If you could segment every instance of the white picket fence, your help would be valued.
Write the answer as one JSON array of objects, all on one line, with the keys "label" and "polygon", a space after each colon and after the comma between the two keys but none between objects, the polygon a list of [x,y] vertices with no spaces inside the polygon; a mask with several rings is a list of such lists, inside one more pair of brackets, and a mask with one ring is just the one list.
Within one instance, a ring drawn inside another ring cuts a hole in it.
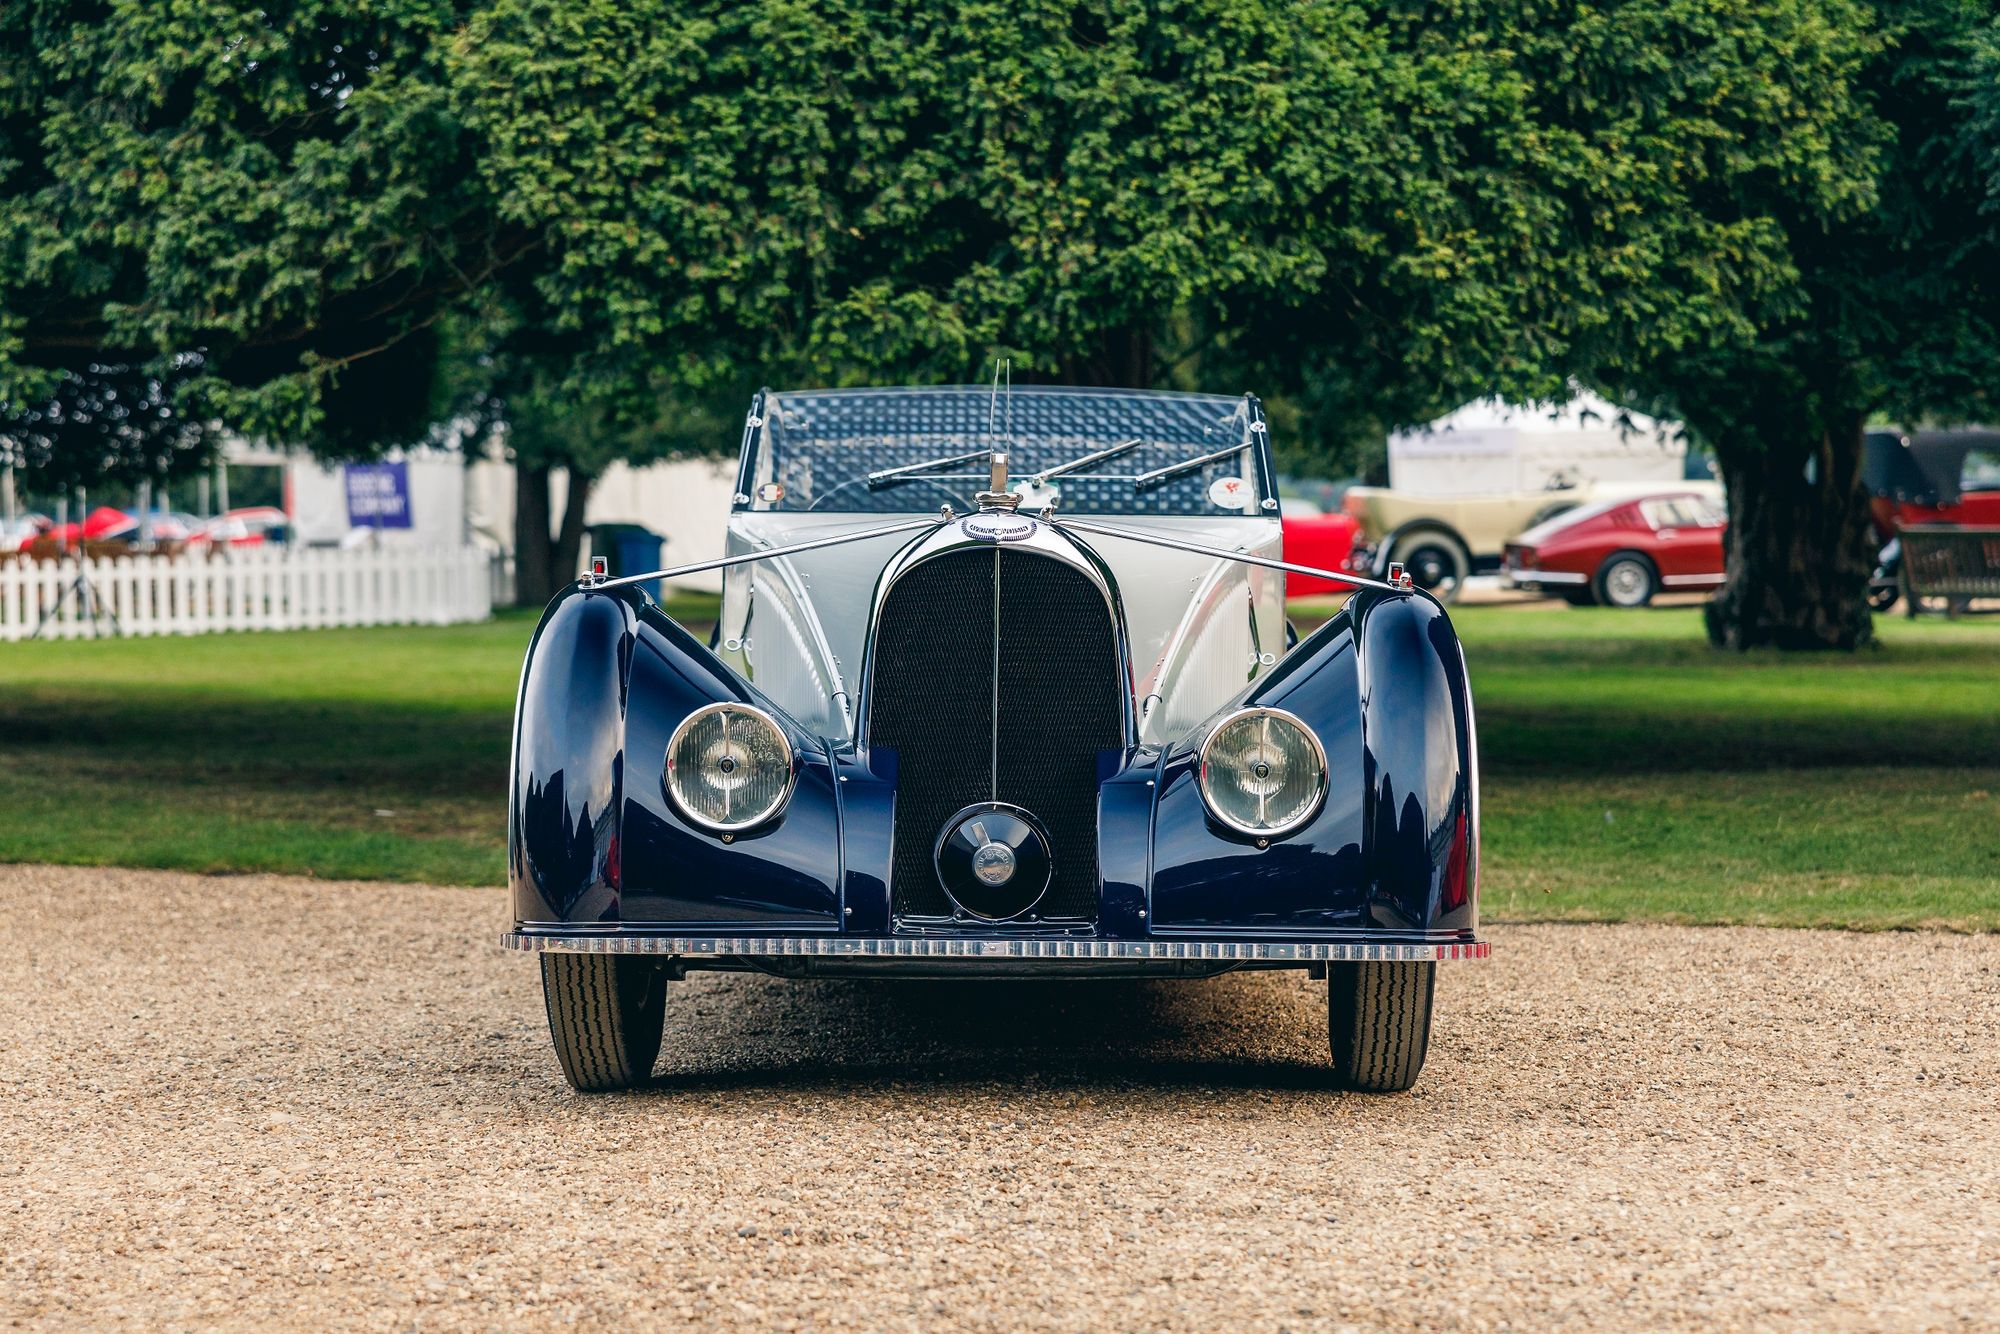
[{"label": "white picket fence", "polygon": [[493,604],[494,578],[488,553],[470,546],[444,550],[239,549],[210,556],[143,556],[87,559],[80,566],[99,609],[94,619],[76,587],[80,563],[74,558],[58,563],[12,558],[0,564],[0,641],[41,638],[88,638],[97,635],[158,635],[396,624],[444,624],[487,619]]}]

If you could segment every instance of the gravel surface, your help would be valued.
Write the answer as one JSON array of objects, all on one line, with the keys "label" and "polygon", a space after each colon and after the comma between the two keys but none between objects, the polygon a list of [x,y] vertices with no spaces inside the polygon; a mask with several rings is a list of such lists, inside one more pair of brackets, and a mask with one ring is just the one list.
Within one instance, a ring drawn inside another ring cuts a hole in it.
[{"label": "gravel surface", "polygon": [[802,984],[707,973],[674,988],[658,1089],[638,1096],[584,1099],[565,1089],[548,1048],[534,963],[496,948],[506,906],[494,891],[0,866],[0,1317],[26,1323],[480,1325],[631,1321],[888,1328],[1394,1324],[1456,1327],[1650,1325],[1941,1327],[2000,1323],[2000,938],[1617,927],[1499,927],[1493,961],[1442,968],[1431,1065],[1413,1095],[1364,1098],[1325,1091],[1324,996],[1300,974],[1245,974],[1207,982]]}]

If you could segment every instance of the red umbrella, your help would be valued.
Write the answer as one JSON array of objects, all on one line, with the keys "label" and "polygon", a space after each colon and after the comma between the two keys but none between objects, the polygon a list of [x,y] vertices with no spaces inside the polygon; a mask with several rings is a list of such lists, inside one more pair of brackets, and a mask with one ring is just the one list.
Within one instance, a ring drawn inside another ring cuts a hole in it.
[{"label": "red umbrella", "polygon": [[89,513],[81,525],[74,523],[51,527],[46,535],[65,546],[75,546],[81,541],[96,541],[114,537],[137,528],[138,520],[134,515],[110,506],[101,506]]}]

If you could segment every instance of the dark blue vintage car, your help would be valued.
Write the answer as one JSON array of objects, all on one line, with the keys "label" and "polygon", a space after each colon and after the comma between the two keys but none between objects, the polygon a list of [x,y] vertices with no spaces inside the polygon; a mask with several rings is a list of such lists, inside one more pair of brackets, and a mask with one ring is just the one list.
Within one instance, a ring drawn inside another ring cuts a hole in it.
[{"label": "dark blue vintage car", "polygon": [[[1486,955],[1477,933],[1478,794],[1474,722],[1462,653],[1443,607],[1394,569],[1384,582],[1284,563],[1268,430],[1255,398],[1085,389],[951,387],[760,393],[748,413],[726,556],[673,571],[725,570],[720,622],[707,642],[671,620],[640,588],[659,572],[593,573],[555,598],[533,637],[519,693],[510,810],[511,947],[540,953],[550,1026],[564,1072],[579,1090],[614,1090],[645,1082],[658,1052],[667,984],[691,969],[754,970],[786,977],[1212,976],[1237,969],[1300,969],[1327,980],[1333,1071],[1349,1088],[1400,1091],[1415,1081],[1426,1055],[1436,963]],[[1283,618],[1286,571],[1330,576],[1355,589],[1329,623],[1295,643]]]}]

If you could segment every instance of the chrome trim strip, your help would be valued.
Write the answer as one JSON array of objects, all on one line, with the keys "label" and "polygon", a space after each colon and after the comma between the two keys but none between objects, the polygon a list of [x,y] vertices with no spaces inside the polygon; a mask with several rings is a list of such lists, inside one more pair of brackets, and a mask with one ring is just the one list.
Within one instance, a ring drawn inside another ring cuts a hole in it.
[{"label": "chrome trim strip", "polygon": [[1556,572],[1520,569],[1510,569],[1504,572],[1509,582],[1517,586],[1523,583],[1542,584],[1585,584],[1588,580],[1588,576],[1571,572]]},{"label": "chrome trim strip", "polygon": [[1341,581],[1359,587],[1369,587],[1391,592],[1408,592],[1391,583],[1343,572],[1313,567],[1197,543],[1083,521],[1072,518],[1057,516],[1047,520],[1050,526],[1068,532],[1087,533],[1124,539],[1246,564]]},{"label": "chrome trim strip", "polygon": [[687,936],[582,933],[556,934],[516,931],[502,935],[503,948],[525,952],[636,954],[688,957],[747,956],[889,957],[1006,959],[1128,959],[1347,962],[1367,961],[1412,962],[1486,959],[1491,955],[1490,941],[1426,944],[1347,942],[1338,943],[1192,940],[1107,940],[1051,938],[936,937],[858,938],[831,936]]},{"label": "chrome trim strip", "polygon": [[1697,574],[1695,575],[1672,575],[1662,576],[1662,584],[1667,585],[1718,584],[1724,581],[1725,576],[1721,574]]}]

